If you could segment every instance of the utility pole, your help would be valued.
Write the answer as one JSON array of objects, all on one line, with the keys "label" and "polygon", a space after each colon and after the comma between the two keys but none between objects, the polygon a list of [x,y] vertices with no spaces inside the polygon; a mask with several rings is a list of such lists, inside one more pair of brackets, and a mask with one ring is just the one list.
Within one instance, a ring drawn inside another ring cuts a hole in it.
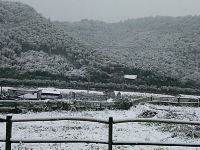
[{"label": "utility pole", "polygon": [[[1,54],[0,52],[1,56],[1,60],[2,62],[1,61],[2,65],[4,65],[3,60],[2,50],[3,48],[2,43],[0,43],[0,50]],[[1,97],[3,94],[3,90],[2,85],[3,87],[3,81],[1,81]],[[5,66],[0,66],[3,68]],[[1,68],[1,70],[2,70],[2,69]],[[1,72],[2,74],[2,71]]]},{"label": "utility pole", "polygon": [[1,80],[1,97],[3,94],[3,82]]},{"label": "utility pole", "polygon": [[89,94],[90,84],[90,75],[88,75],[88,83],[87,90],[87,94]]},{"label": "utility pole", "polygon": [[195,59],[196,62],[197,72],[199,72],[200,63],[199,62],[199,53],[196,49],[196,55],[195,53],[196,57],[196,61]]}]

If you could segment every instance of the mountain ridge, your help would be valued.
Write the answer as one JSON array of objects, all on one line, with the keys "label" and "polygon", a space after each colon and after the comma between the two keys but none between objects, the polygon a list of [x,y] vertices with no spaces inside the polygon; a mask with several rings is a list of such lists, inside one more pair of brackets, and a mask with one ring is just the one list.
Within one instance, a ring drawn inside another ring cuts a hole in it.
[{"label": "mountain ridge", "polygon": [[[28,71],[32,72],[33,69],[38,69],[36,63],[32,63],[33,67],[27,66],[27,62],[31,61],[32,59],[36,59],[42,57],[38,55],[43,55],[43,57],[50,57],[53,55],[57,58],[51,63],[46,62],[46,68],[50,65],[54,65],[48,72],[56,70],[57,68],[64,71],[59,71],[67,75],[75,69],[81,69],[82,65],[87,65],[86,57],[91,56],[91,60],[93,51],[77,41],[72,37],[68,36],[66,32],[52,23],[47,19],[46,19],[39,14],[32,8],[27,5],[17,2],[12,2],[0,1],[0,10],[1,14],[0,19],[5,21],[0,22],[1,31],[0,35],[1,53],[1,67],[6,67],[12,68],[19,72]],[[61,62],[66,62],[66,64],[62,64],[62,66],[56,65],[55,66],[56,59],[60,59]],[[24,53],[27,53],[24,55],[30,55],[29,60],[21,59]],[[33,53],[33,51],[42,51],[45,53]],[[38,59],[39,63],[43,65],[42,59]],[[42,69],[38,71],[44,71]],[[54,57],[50,58],[53,59]]]},{"label": "mountain ridge", "polygon": [[[198,44],[200,41],[200,16],[189,16],[185,17],[149,17],[138,19],[130,19],[122,22],[114,23],[100,23],[93,20],[86,20],[79,22],[74,23],[60,22],[55,22],[64,27],[68,33],[70,35],[86,43],[90,43],[87,45],[95,45],[97,51],[103,51],[110,59],[115,60],[123,59],[123,61],[119,62],[130,66],[153,70],[159,73],[178,78],[183,78],[187,76],[193,75],[193,72],[199,73],[199,59],[200,45]],[[200,79],[198,77],[198,82]],[[158,66],[161,65],[162,67]]]},{"label": "mountain ridge", "polygon": [[[0,0],[0,48],[1,52],[0,67],[0,78],[3,80],[7,79],[26,80],[43,80],[48,83],[52,80],[68,83],[73,82],[81,84],[85,87],[87,83],[92,83],[105,88],[120,88],[124,83],[124,74],[138,74],[137,80],[128,82],[126,87],[138,89],[140,85],[142,90],[151,87],[154,89],[164,86],[185,87],[196,88],[199,86],[194,82],[199,80],[199,75],[198,67],[192,59],[197,57],[193,53],[188,56],[182,54],[187,53],[188,44],[184,47],[184,39],[195,44],[190,50],[198,53],[198,48],[199,32],[194,36],[197,30],[199,16],[197,19],[189,18],[187,22],[196,22],[192,28],[195,32],[190,32],[191,28],[186,25],[188,31],[183,34],[179,30],[183,30],[175,24],[182,24],[183,19],[176,20],[174,17],[167,21],[168,25],[166,27],[166,18],[154,18],[135,20],[130,20],[123,22],[110,24],[99,21],[93,21],[83,20],[82,22],[68,23],[52,22],[36,12],[33,8],[18,2],[8,2]],[[168,28],[171,28],[170,21],[175,22],[173,27],[170,31]],[[155,23],[160,25],[155,29]],[[180,42],[178,38],[183,38]],[[179,49],[182,45],[184,49]],[[192,48],[196,46],[196,51]],[[175,34],[176,28],[179,29]],[[191,33],[192,39],[189,38]],[[189,60],[187,64],[185,60]],[[175,43],[179,46],[174,46]],[[197,68],[195,72],[192,71]]]}]

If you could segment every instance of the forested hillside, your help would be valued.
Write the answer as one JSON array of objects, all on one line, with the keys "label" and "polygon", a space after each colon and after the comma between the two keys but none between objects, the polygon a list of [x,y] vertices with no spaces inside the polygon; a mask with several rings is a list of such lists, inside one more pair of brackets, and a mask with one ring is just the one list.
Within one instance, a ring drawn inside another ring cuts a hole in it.
[{"label": "forested hillside", "polygon": [[80,22],[71,23],[65,22],[55,23],[65,27],[68,34],[93,47],[97,51],[106,55],[113,61],[136,68],[143,68],[141,69],[152,71],[158,74],[178,79],[182,82],[192,81],[200,83],[200,74],[199,70],[200,56],[200,16],[188,16],[186,17],[153,17],[127,20],[123,22],[115,23],[110,23],[110,24],[98,21],[90,20],[83,20]]},{"label": "forested hillside", "polygon": [[[52,22],[39,14],[32,7],[16,2],[0,1],[0,81],[4,81],[4,85],[20,85],[41,86],[45,85],[52,86],[63,86],[61,87],[71,86],[75,88],[85,88],[89,85],[94,88],[105,89],[105,88],[114,89],[123,89],[167,92],[180,91],[179,87],[190,88],[185,91],[191,91],[191,88],[198,88],[199,84],[199,39],[199,29],[200,17],[193,17],[173,18],[167,17],[145,18],[110,24],[98,21],[84,20],[75,23],[59,22]],[[122,77],[126,74],[137,74],[138,78],[134,81],[125,81]],[[197,91],[192,90],[192,92],[197,93]]]},{"label": "forested hillside", "polygon": [[21,77],[27,77],[32,74],[40,76],[55,75],[59,75],[65,77],[71,77],[72,74],[76,76],[82,76],[86,73],[84,69],[84,65],[88,65],[89,61],[94,61],[93,53],[92,49],[90,49],[66,34],[63,30],[57,27],[47,19],[46,19],[39,14],[32,8],[26,5],[19,3],[0,1],[0,44],[1,52],[0,69],[2,70],[1,77],[9,77],[16,78]]}]

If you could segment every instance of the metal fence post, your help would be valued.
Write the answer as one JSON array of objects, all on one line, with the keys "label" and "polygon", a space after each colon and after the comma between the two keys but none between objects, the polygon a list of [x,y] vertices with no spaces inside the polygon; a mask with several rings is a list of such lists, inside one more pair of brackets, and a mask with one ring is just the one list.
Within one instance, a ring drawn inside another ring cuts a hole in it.
[{"label": "metal fence post", "polygon": [[109,133],[108,137],[109,135],[108,140],[108,150],[112,150],[113,136],[113,117],[109,117]]},{"label": "metal fence post", "polygon": [[150,100],[153,101],[153,97],[151,95]]},{"label": "metal fence post", "polygon": [[11,122],[12,116],[7,116],[6,119],[6,137],[5,150],[11,150],[11,142],[12,128],[12,120]]}]

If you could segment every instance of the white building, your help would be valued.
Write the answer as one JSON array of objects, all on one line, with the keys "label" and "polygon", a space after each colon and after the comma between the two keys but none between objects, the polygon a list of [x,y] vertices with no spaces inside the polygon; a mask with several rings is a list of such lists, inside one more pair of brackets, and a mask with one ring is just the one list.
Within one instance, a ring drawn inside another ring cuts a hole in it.
[{"label": "white building", "polygon": [[58,99],[62,98],[62,96],[60,92],[58,90],[50,88],[43,88],[45,89],[40,89],[30,92],[26,92],[25,94],[18,96],[20,99],[31,100],[38,100],[53,99]]}]

